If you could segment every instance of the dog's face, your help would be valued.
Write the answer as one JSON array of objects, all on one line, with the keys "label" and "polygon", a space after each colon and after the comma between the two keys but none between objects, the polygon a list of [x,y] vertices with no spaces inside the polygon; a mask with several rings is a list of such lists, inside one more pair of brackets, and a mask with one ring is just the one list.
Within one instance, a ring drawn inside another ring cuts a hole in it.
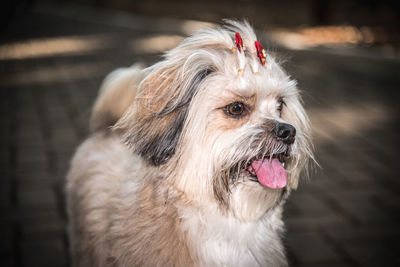
[{"label": "dog's face", "polygon": [[[311,155],[308,119],[301,104],[295,82],[291,80],[271,56],[267,55],[265,66],[257,55],[257,47],[252,47],[256,39],[250,25],[233,22],[230,28],[204,31],[187,39],[178,47],[167,54],[166,59],[150,68],[149,74],[140,86],[139,93],[132,107],[117,124],[115,128],[123,130],[126,142],[161,173],[169,183],[185,193],[190,200],[216,203],[223,209],[229,211],[239,219],[250,220],[258,218],[269,209],[277,205],[290,190],[297,187],[300,172]],[[235,32],[241,32],[246,48],[245,52],[236,45],[234,40]]]}]

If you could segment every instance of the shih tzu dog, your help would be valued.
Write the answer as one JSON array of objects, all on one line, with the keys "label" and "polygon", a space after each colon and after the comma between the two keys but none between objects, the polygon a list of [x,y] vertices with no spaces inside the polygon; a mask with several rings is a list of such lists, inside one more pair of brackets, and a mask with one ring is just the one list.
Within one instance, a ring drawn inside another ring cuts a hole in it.
[{"label": "shih tzu dog", "polygon": [[253,30],[247,22],[227,21],[223,27],[202,30],[186,39],[177,47],[166,54],[163,60],[145,70],[135,66],[114,71],[105,79],[94,107],[91,122],[92,136],[81,145],[74,156],[67,179],[68,209],[70,220],[70,236],[73,261],[76,266],[286,266],[287,262],[280,236],[283,230],[282,207],[290,192],[297,187],[300,173],[312,156],[309,121],[301,102],[295,81],[288,76],[275,59],[264,51]]}]

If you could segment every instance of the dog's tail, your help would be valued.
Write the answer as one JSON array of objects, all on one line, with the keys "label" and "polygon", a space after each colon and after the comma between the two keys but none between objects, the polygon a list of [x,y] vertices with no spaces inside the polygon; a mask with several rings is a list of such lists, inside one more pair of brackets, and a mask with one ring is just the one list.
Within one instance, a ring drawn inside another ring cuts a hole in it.
[{"label": "dog's tail", "polygon": [[138,65],[134,65],[131,67],[118,69],[110,73],[105,79],[102,84],[97,98],[92,111],[90,122],[90,128],[92,132],[105,129],[115,124],[132,103],[136,95],[137,88],[145,75],[145,71]]}]

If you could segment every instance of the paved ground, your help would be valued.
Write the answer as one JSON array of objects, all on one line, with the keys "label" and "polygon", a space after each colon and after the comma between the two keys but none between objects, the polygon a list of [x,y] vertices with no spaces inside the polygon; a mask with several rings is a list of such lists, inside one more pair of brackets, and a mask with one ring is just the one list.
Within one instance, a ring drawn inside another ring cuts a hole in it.
[{"label": "paved ground", "polygon": [[[78,9],[50,10],[42,8],[13,22],[0,37],[0,106],[1,110],[0,169],[0,266],[69,266],[65,228],[66,222],[63,191],[64,178],[72,152],[86,136],[89,113],[102,78],[114,68],[138,61],[149,63],[156,61],[160,50],[173,46],[185,34],[198,25],[194,22],[152,19],[138,16],[129,16]],[[290,199],[285,214],[288,229],[285,241],[292,266],[400,266],[399,246],[400,230],[400,182],[398,172],[399,89],[400,59],[383,59],[379,55],[363,56],[345,56],[336,52],[300,51],[280,51],[288,60],[286,66],[304,91],[304,99],[313,124],[317,159],[321,165]]]}]

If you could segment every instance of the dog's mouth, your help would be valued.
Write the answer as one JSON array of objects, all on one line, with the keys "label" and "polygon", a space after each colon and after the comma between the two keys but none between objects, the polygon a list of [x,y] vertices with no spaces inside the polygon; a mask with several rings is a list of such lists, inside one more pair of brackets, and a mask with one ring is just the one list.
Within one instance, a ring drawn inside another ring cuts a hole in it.
[{"label": "dog's mouth", "polygon": [[251,181],[257,182],[266,187],[273,189],[277,189],[284,188],[287,184],[287,174],[285,168],[286,161],[287,157],[286,153],[282,153],[261,157],[256,157],[251,159],[245,167],[247,175]]}]

